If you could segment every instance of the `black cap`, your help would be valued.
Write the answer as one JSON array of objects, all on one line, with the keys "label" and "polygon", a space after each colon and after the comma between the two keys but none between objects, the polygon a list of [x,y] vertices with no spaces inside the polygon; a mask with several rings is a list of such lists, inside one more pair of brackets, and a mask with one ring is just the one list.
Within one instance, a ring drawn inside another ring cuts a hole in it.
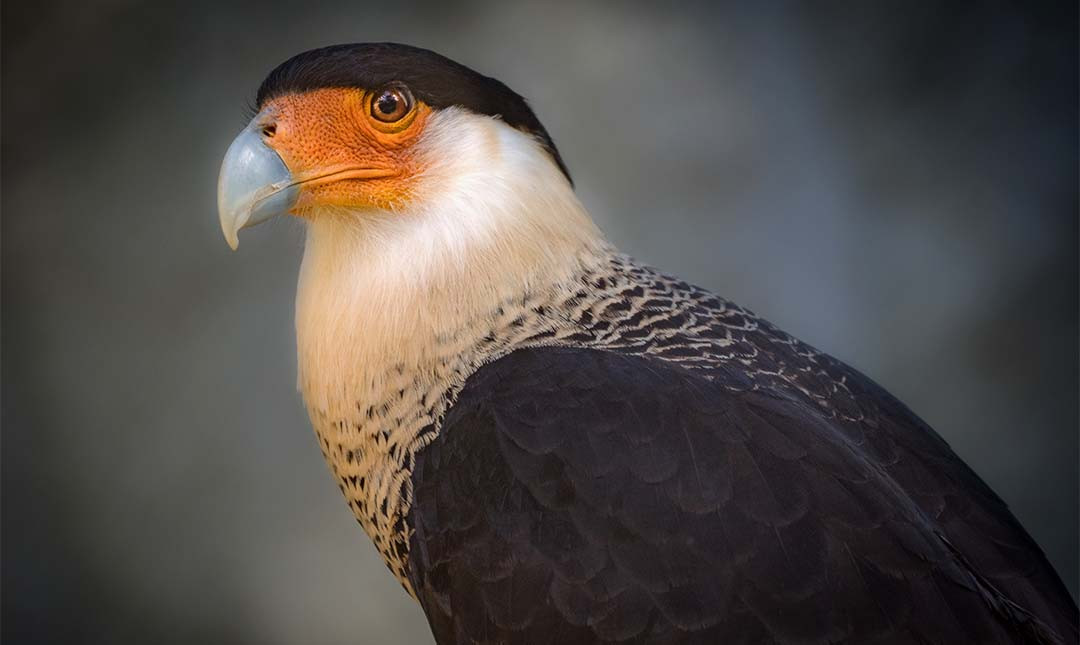
[{"label": "black cap", "polygon": [[404,85],[419,99],[435,109],[458,106],[479,114],[497,117],[513,127],[534,136],[552,156],[560,169],[569,180],[570,176],[552,139],[524,99],[500,81],[480,74],[456,62],[429,50],[395,43],[361,43],[336,45],[308,51],[292,57],[274,69],[261,84],[256,97],[256,105],[260,110],[267,101],[282,95],[324,88],[353,87],[374,90],[390,84]]}]

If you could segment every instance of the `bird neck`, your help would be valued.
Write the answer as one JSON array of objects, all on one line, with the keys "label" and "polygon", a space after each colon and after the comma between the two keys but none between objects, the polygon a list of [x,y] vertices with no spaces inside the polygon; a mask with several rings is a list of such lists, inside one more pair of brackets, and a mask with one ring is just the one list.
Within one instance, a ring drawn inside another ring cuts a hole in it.
[{"label": "bird neck", "polygon": [[567,300],[581,285],[575,278],[608,261],[611,252],[561,174],[547,178],[543,195],[530,182],[505,183],[471,196],[444,193],[442,210],[402,213],[325,213],[310,221],[297,296],[298,381],[325,457],[357,517],[396,576],[411,594],[405,568],[409,531],[405,522],[411,493],[409,477],[413,455],[434,438],[437,424],[468,376],[485,363],[515,349],[530,338],[573,326],[571,321],[537,314],[545,303]]},{"label": "bird neck", "polygon": [[[556,288],[612,252],[565,180],[551,162],[551,176],[536,182],[521,181],[464,195],[447,190],[435,202],[444,207],[420,212],[324,213],[309,221],[297,298],[297,324],[299,384],[309,405],[326,410],[355,405],[357,396],[371,397],[389,371],[429,369],[430,363],[465,348],[447,342],[455,334],[467,342],[468,330],[480,329],[510,303],[528,294]],[[372,386],[358,393],[358,383]]]}]

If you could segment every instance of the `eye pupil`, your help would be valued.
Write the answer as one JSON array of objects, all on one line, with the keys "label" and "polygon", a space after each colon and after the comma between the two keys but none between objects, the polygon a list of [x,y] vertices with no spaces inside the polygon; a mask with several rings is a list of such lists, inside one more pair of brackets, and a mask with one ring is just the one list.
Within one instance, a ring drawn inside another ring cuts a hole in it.
[{"label": "eye pupil", "polygon": [[375,96],[371,104],[370,110],[373,117],[382,122],[391,123],[401,120],[410,112],[412,106],[411,95],[403,88],[394,88],[384,90]]},{"label": "eye pupil", "polygon": [[377,102],[377,109],[385,115],[392,115],[398,109],[399,101],[396,95],[390,92],[384,92],[379,98]]}]

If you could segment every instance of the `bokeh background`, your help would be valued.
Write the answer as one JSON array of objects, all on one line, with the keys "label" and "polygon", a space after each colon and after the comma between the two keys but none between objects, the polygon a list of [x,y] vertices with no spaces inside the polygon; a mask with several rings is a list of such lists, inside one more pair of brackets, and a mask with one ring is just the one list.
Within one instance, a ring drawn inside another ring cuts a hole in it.
[{"label": "bokeh background", "polygon": [[450,2],[4,2],[2,30],[2,517],[4,643],[430,643],[424,618],[386,571],[326,472],[295,387],[293,301],[303,230],[289,221],[245,232],[240,253],[229,253],[218,228],[214,193],[220,159],[266,71],[295,52],[332,43],[390,39],[429,47],[498,78],[528,97],[560,147],[588,207],[615,243],[638,257],[732,298],[871,375],[921,414],[1010,504],[1076,594],[1078,560],[1077,4],[1072,3],[710,3],[690,4]]}]

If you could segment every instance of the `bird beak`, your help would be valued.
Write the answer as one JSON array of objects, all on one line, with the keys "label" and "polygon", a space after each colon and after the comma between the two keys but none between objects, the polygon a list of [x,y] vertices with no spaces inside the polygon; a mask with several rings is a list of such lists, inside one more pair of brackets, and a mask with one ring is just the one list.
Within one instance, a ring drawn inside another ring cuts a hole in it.
[{"label": "bird beak", "polygon": [[227,150],[220,172],[218,187],[218,204],[221,227],[227,243],[235,251],[238,246],[238,233],[241,229],[258,224],[278,215],[287,214],[297,201],[299,188],[287,166],[278,154],[264,143],[261,130],[261,115],[257,115],[251,122],[236,138]]}]

